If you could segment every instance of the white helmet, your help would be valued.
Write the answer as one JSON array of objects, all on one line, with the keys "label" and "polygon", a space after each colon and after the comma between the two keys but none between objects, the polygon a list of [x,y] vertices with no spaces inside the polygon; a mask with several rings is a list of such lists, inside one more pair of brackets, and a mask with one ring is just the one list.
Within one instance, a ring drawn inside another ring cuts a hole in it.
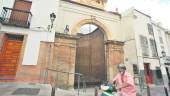
[{"label": "white helmet", "polygon": [[126,68],[125,64],[121,63],[119,65],[118,63],[118,68],[120,68],[126,70]]}]

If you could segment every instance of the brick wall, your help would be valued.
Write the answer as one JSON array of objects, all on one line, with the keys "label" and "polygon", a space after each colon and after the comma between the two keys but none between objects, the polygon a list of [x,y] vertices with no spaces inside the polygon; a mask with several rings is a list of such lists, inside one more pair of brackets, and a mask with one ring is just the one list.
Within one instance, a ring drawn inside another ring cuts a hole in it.
[{"label": "brick wall", "polygon": [[27,42],[27,35],[24,35],[24,38],[22,46],[19,57],[18,64],[17,72],[16,77],[14,81],[15,82],[24,82],[31,83],[35,83],[39,82],[40,67],[40,64],[34,65],[22,65],[23,58],[25,49],[25,46]]},{"label": "brick wall", "polygon": [[74,84],[74,74],[68,74],[67,72],[74,73],[75,71],[75,66],[76,44],[76,37],[75,37],[68,35],[60,34],[56,34],[56,36],[54,46],[53,64],[52,70],[53,69],[60,71],[66,72],[66,73],[62,73],[60,72],[56,73],[58,77],[55,78],[59,79],[57,81],[57,85],[58,87],[67,88],[73,88]]},{"label": "brick wall", "polygon": [[105,43],[106,49],[106,56],[107,70],[107,80],[109,80],[114,79],[112,78],[116,75],[117,71],[117,64],[122,63],[123,63],[123,55],[124,57],[123,52],[123,44],[122,42],[112,41],[108,41]]}]

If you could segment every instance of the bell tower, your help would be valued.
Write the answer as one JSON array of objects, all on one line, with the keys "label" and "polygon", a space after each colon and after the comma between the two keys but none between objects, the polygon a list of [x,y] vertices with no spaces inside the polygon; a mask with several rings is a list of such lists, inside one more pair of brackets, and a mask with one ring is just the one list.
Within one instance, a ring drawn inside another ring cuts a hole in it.
[{"label": "bell tower", "polygon": [[107,0],[73,0],[76,2],[86,5],[98,8],[103,9],[104,9],[107,2]]}]

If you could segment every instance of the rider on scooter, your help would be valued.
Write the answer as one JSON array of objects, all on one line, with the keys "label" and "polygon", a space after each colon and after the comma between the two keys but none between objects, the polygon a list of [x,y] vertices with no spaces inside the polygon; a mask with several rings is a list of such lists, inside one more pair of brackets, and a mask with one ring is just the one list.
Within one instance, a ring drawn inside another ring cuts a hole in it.
[{"label": "rider on scooter", "polygon": [[133,76],[131,75],[126,70],[126,66],[123,64],[119,64],[117,68],[118,68],[119,74],[118,72],[116,76],[115,76],[111,82],[114,83],[116,83],[117,87],[116,88],[117,90],[119,95],[122,96],[136,96],[136,92]]}]

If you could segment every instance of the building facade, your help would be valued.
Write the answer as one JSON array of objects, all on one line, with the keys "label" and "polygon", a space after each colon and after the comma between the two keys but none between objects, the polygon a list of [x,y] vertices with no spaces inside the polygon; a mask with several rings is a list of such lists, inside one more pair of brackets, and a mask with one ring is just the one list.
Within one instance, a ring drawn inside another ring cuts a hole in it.
[{"label": "building facade", "polygon": [[[89,7],[88,4],[80,3],[80,1],[60,0],[42,1],[44,0],[23,0],[25,1],[17,0],[8,0],[2,2],[1,9],[2,13],[0,17],[1,25],[1,54],[0,59],[1,67],[0,71],[2,72],[0,77],[2,81],[6,81],[44,83],[57,83],[62,87],[66,85],[72,88],[78,82],[76,78],[76,73],[87,73],[92,74],[87,76],[85,74],[83,78],[91,84],[101,83],[102,81],[111,80],[116,73],[116,64],[123,62],[123,44],[121,34],[120,25],[121,15],[117,13],[111,12],[106,12],[103,8],[106,2],[99,2],[94,0]],[[87,36],[83,37],[78,36],[77,34],[82,26],[86,24],[92,24],[97,25],[103,35],[97,34],[87,34]],[[100,54],[88,55],[92,58],[87,58],[84,53],[86,52],[90,53],[96,50],[102,51],[102,55],[104,59],[103,63],[99,63],[97,58]],[[95,39],[91,41],[92,38],[98,38],[96,42],[101,42],[95,45],[97,46],[101,46],[100,48],[89,42],[95,42]],[[50,15],[51,13],[55,14],[54,22],[50,21]],[[95,68],[101,68],[103,75],[97,75],[101,72]],[[86,69],[78,71],[74,69],[79,68],[84,68]],[[84,42],[80,39],[85,37],[87,42]],[[81,42],[81,47],[78,47],[77,42]],[[84,54],[79,57],[76,52]],[[92,6],[96,3],[101,7]],[[51,6],[45,9],[46,4]],[[87,62],[82,59],[87,59]],[[79,51],[76,50],[83,50]]]},{"label": "building facade", "polygon": [[[38,62],[39,50],[40,46],[40,42],[44,41],[47,42],[54,42],[54,37],[55,33],[53,32],[48,32],[47,28],[46,28],[49,23],[49,18],[48,13],[52,12],[56,12],[56,8],[52,7],[44,12],[40,11],[43,9],[44,4],[48,2],[30,1],[10,0],[4,1],[1,0],[1,19],[0,17],[1,25],[1,30],[0,28],[1,34],[1,59],[2,67],[1,71],[3,71],[1,75],[1,79],[6,81],[10,80],[23,81],[28,81],[37,82],[39,77],[39,72],[38,70],[42,67],[36,62]],[[54,0],[52,1],[47,3],[52,4],[57,5],[57,1]],[[16,53],[15,56],[11,56],[15,53]],[[13,46],[17,46],[14,49]],[[41,5],[42,6],[37,6],[37,5]],[[17,50],[16,52],[14,51]]]},{"label": "building facade", "polygon": [[[165,30],[161,27],[152,22],[151,17],[133,8],[130,9],[121,14],[114,12],[109,12],[104,10],[107,0],[52,0],[48,1],[42,0],[0,0],[0,9],[1,13],[0,18],[0,63],[1,69],[0,80],[3,81],[29,82],[42,83],[48,83],[61,84],[57,86],[63,87],[64,86],[72,88],[78,83],[77,77],[83,74],[81,79],[86,81],[89,84],[98,84],[103,81],[110,80],[114,77],[117,72],[117,64],[121,63],[125,63],[128,71],[145,81],[145,84],[160,84],[164,81],[163,77],[166,78],[167,74],[165,67],[161,67],[161,56],[162,51],[165,51],[169,57],[169,52],[167,44],[168,39],[165,39]],[[79,34],[81,27],[87,24],[92,24],[98,27],[97,29],[87,34]],[[45,7],[48,3],[49,7]]]},{"label": "building facade", "polygon": [[[167,56],[169,56],[167,43],[165,38],[165,34],[166,30],[163,28],[159,26],[152,21],[150,16],[139,11],[133,8],[131,8],[122,14],[122,23],[125,41],[124,46],[124,54],[125,62],[127,62],[127,64],[131,64],[131,69],[134,74],[135,77],[137,77],[141,78],[144,84],[150,84],[159,85],[163,84],[168,85],[167,74],[166,69],[163,62],[162,52],[164,52],[164,50],[167,54]],[[131,50],[133,51],[128,51]]]}]

